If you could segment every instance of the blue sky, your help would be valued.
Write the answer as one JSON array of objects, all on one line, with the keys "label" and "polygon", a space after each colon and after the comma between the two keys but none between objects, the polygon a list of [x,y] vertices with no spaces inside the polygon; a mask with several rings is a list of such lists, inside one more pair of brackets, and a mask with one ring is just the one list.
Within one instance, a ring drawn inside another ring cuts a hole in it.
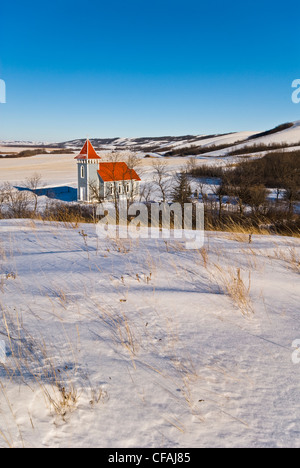
[{"label": "blue sky", "polygon": [[276,2],[267,0],[237,1],[147,0],[73,1],[65,0],[47,2],[10,0],[1,4],[0,55],[0,79],[5,80],[7,88],[7,104],[0,104],[0,140],[15,139],[57,141],[86,137],[151,136],[215,133],[245,130],[263,130],[284,122],[300,119],[300,105],[291,103],[292,81],[300,77],[299,2]]}]

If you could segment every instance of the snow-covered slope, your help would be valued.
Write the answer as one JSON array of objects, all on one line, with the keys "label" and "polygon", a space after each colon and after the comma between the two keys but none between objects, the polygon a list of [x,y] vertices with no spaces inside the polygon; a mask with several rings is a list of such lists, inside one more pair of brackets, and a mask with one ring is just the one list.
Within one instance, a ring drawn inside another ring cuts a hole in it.
[{"label": "snow-covered slope", "polygon": [[300,239],[254,235],[250,246],[247,236],[222,233],[208,233],[204,247],[200,252],[185,250],[183,243],[160,240],[121,241],[98,239],[93,225],[70,226],[21,220],[0,220],[1,284],[0,338],[6,345],[5,364],[0,366],[0,446],[33,447],[275,447],[297,447],[300,443],[300,406],[299,365],[292,362],[292,343],[299,338],[299,267]]},{"label": "snow-covered slope", "polygon": [[295,121],[291,127],[268,135],[255,137],[255,134],[251,136],[251,138],[244,142],[227,148],[215,151],[207,152],[212,156],[223,156],[227,154],[232,151],[240,149],[246,147],[250,147],[254,145],[273,145],[277,144],[282,145],[286,145],[286,151],[292,151],[296,149],[300,149],[300,121]]},{"label": "snow-covered slope", "polygon": [[[252,131],[244,131],[225,134],[203,135],[170,136],[156,137],[118,138],[92,138],[91,141],[98,151],[113,150],[129,150],[145,154],[159,154],[163,155],[173,150],[179,150],[185,148],[191,148],[191,155],[193,155],[194,148],[207,148],[207,153],[220,156],[225,155],[229,152],[243,147],[261,144],[265,145],[282,144],[299,146],[300,140],[300,121],[295,121],[287,128],[278,131],[277,129],[260,133]],[[10,148],[14,147],[17,151],[18,146],[26,147],[26,145],[32,147],[47,146],[47,148],[69,148],[79,150],[83,146],[85,139],[78,139],[59,143],[50,144],[35,142],[21,142],[19,141],[6,143]],[[227,146],[212,153],[211,146]],[[5,148],[5,142],[0,142],[0,146]]]},{"label": "snow-covered slope", "polygon": [[[92,143],[96,146],[106,149],[128,149],[149,152],[153,151],[162,153],[173,149],[177,149],[193,147],[209,147],[213,145],[228,145],[232,144],[236,148],[241,147],[234,145],[239,143],[244,146],[250,146],[256,144],[263,144],[284,143],[288,145],[300,143],[300,120],[289,124],[292,126],[281,131],[276,131],[267,135],[261,136],[261,134],[253,131],[245,131],[226,134],[206,135],[193,135],[174,137],[170,136],[164,137],[125,138],[105,139],[91,139]],[[78,148],[83,145],[84,140],[75,140],[57,144],[64,147]],[[227,150],[223,150],[224,155]]]},{"label": "snow-covered slope", "polygon": [[291,127],[278,132],[256,138],[253,141],[258,144],[262,143],[265,144],[279,143],[294,144],[300,144],[300,119],[299,121],[295,121]]},{"label": "snow-covered slope", "polygon": [[[91,141],[95,147],[100,147],[103,149],[121,149],[142,150],[146,152],[151,150],[160,151],[184,147],[204,145],[209,145],[219,143],[233,143],[244,139],[254,134],[254,132],[239,132],[237,133],[233,133],[221,135],[192,135],[175,137],[173,136],[160,137],[126,138],[104,139],[92,138]],[[85,141],[83,140],[74,140],[56,144],[55,146],[70,148],[81,148]]]},{"label": "snow-covered slope", "polygon": [[[237,132],[225,134],[205,135],[167,136],[159,137],[116,138],[92,138],[91,141],[97,149],[108,150],[116,149],[123,150],[125,149],[137,151],[162,153],[175,149],[194,147],[209,147],[213,145],[219,146],[232,144],[234,149],[255,144],[263,144],[267,145],[277,143],[283,143],[290,145],[300,143],[300,120],[290,124],[289,128],[265,135],[256,132],[250,131]],[[58,143],[48,144],[48,148],[67,148],[78,149],[82,147],[84,143],[85,139],[79,139]],[[26,146],[39,146],[48,143],[18,141],[6,143],[9,147]],[[224,154],[233,148],[229,147],[223,150],[219,150],[219,154]],[[5,143],[0,141],[0,146],[5,146]]]}]

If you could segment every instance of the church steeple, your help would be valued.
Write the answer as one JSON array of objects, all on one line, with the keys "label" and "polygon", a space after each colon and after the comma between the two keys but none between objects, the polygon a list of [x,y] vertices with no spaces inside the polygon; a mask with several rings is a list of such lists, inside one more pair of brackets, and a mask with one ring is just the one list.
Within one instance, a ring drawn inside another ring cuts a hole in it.
[{"label": "church steeple", "polygon": [[78,201],[90,202],[90,189],[91,185],[98,182],[98,177],[97,172],[99,168],[101,159],[96,152],[91,142],[87,139],[84,145],[79,154],[75,159],[77,160],[78,172]]},{"label": "church steeple", "polygon": [[99,160],[101,159],[96,152],[91,142],[87,139],[82,149],[77,157],[75,157],[75,159],[80,160]]}]

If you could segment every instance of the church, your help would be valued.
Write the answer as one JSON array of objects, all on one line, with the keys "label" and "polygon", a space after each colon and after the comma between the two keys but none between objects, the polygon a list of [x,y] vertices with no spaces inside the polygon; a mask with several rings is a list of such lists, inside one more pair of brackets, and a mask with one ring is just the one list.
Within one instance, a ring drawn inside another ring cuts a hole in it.
[{"label": "church", "polygon": [[78,169],[78,193],[77,198],[79,202],[87,202],[87,203],[103,201],[110,201],[118,199],[133,199],[139,195],[140,191],[140,184],[141,180],[135,170],[129,168],[125,162],[104,162],[96,152],[91,142],[87,139],[79,155],[76,157]]}]

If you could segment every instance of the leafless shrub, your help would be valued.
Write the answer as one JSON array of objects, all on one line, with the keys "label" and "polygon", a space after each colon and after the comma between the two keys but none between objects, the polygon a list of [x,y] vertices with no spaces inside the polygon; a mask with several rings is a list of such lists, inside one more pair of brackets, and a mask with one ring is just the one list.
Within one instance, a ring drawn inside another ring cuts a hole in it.
[{"label": "leafless shrub", "polygon": [[6,213],[9,217],[16,218],[22,218],[31,217],[33,212],[32,209],[32,203],[33,197],[31,192],[24,190],[19,190],[12,186],[10,183],[6,182],[3,187],[1,191],[2,193],[1,197],[3,200],[3,204],[5,204],[5,209]]}]

